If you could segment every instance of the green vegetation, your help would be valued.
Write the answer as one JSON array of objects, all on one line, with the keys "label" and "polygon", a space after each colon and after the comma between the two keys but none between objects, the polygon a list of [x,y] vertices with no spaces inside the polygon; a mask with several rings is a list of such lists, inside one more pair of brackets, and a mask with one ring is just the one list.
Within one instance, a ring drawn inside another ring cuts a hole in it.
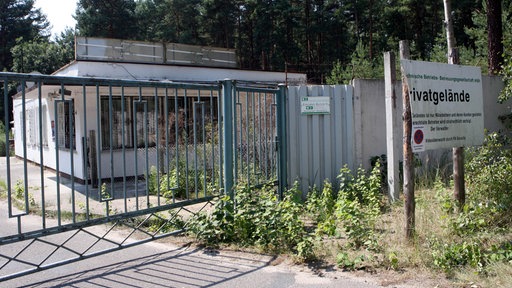
[{"label": "green vegetation", "polygon": [[150,195],[155,195],[159,192],[161,196],[170,199],[194,199],[198,196],[204,196],[213,195],[214,192],[219,190],[215,180],[210,175],[206,175],[204,170],[200,169],[196,171],[195,167],[191,165],[187,166],[185,161],[179,161],[177,166],[170,168],[169,172],[165,174],[160,174],[155,166],[150,168],[150,173],[148,177],[148,190]]},{"label": "green vegetation", "polygon": [[297,200],[297,188],[290,189],[282,201],[278,201],[275,191],[272,187],[265,187],[261,189],[253,189],[246,187],[238,187],[235,199],[231,199],[227,196],[223,196],[217,201],[213,210],[209,213],[201,213],[195,216],[189,223],[189,232],[199,240],[211,245],[217,245],[223,243],[237,244],[243,247],[256,246],[267,252],[282,253],[291,252],[302,259],[309,259],[313,256],[312,251],[312,239],[308,234],[305,224],[301,216],[302,206]]},{"label": "green vegetation", "polygon": [[[7,145],[9,145],[9,144],[6,139],[6,128],[2,121],[0,119],[0,157],[2,157],[6,156],[7,150]],[[12,136],[11,134],[10,138]]]},{"label": "green vegetation", "polygon": [[496,133],[488,135],[485,145],[479,148],[469,149],[466,164],[467,201],[460,213],[452,194],[452,189],[443,177],[445,167],[439,167],[430,172],[433,176],[419,178],[421,188],[416,195],[416,235],[412,242],[404,240],[403,203],[389,204],[382,190],[380,161],[376,161],[372,171],[368,174],[362,169],[352,172],[346,167],[341,170],[339,176],[340,185],[337,190],[327,181],[322,190],[312,189],[305,202],[301,201],[296,186],[287,192],[284,201],[278,201],[274,187],[257,188],[237,187],[235,201],[226,196],[219,198],[213,210],[196,215],[189,224],[188,232],[198,240],[208,245],[237,245],[243,247],[256,247],[266,252],[288,254],[298,261],[323,260],[346,270],[362,270],[374,271],[378,269],[407,272],[420,270],[432,273],[445,273],[446,277],[455,283],[476,283],[483,286],[493,282],[493,287],[506,287],[510,284],[512,268],[512,196],[509,192],[512,181],[512,152],[507,148],[511,144],[510,139]]}]

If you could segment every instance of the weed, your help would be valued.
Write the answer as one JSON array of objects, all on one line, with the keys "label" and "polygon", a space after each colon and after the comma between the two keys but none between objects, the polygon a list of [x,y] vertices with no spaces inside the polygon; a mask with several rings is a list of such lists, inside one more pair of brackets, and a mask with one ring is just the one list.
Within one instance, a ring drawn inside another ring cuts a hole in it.
[{"label": "weed", "polygon": [[198,239],[212,245],[223,243],[236,243],[242,246],[256,246],[266,251],[279,252],[292,252],[301,259],[310,259],[313,255],[313,242],[306,232],[304,223],[301,219],[302,205],[294,200],[294,193],[287,193],[282,201],[278,201],[276,191],[268,186],[261,189],[254,189],[247,187],[238,187],[234,201],[227,196],[219,198],[210,214],[202,213],[195,216],[189,223],[189,232]]},{"label": "weed", "polygon": [[355,178],[347,167],[342,168],[338,177],[340,180],[340,189],[336,203],[336,208],[335,212],[337,219],[342,226],[344,232],[350,241],[349,243],[353,248],[365,247],[372,250],[378,250],[377,238],[375,232],[375,222],[380,213],[381,193],[380,188],[381,186],[379,164],[376,164],[371,174],[367,177],[363,169],[359,168]]},{"label": "weed", "polygon": [[17,180],[17,181],[14,187],[14,196],[15,198],[20,200],[24,198],[25,190],[24,182],[21,180]]},{"label": "weed", "polygon": [[306,210],[310,216],[317,223],[316,234],[320,235],[324,234],[328,236],[334,236],[336,232],[336,225],[334,213],[336,198],[335,194],[333,192],[331,183],[327,181],[324,182],[324,188],[320,194],[315,188],[309,194],[305,206]]},{"label": "weed", "polygon": [[160,176],[160,180],[159,184],[157,182],[157,169],[153,167],[150,174],[149,179],[150,186],[149,193],[156,196],[158,185],[159,185],[160,193],[163,197],[170,199],[181,198],[179,199],[192,198],[192,196],[197,194],[210,195],[217,191],[219,186],[216,180],[205,173],[205,171],[191,166],[187,166],[186,161],[179,161],[176,167],[171,168],[169,172]]},{"label": "weed", "polygon": [[336,260],[337,266],[344,269],[344,270],[351,271],[361,268],[361,265],[366,259],[365,255],[359,255],[355,257],[351,257],[348,253],[344,252],[340,252],[337,256]]}]

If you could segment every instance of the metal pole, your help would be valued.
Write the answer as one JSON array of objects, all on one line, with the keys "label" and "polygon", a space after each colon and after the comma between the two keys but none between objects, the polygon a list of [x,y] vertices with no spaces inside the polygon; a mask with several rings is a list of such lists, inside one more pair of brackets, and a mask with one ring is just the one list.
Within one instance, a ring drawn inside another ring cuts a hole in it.
[{"label": "metal pole", "polygon": [[277,106],[277,116],[278,152],[278,171],[279,193],[280,200],[282,200],[284,192],[287,186],[287,153],[286,114],[286,85],[279,85],[279,91],[276,96],[277,96],[276,102]]},{"label": "metal pole", "polygon": [[232,80],[225,79],[222,83],[222,103],[223,139],[224,169],[224,193],[228,193],[231,199],[234,200],[233,181],[233,118],[233,93],[232,95],[233,84]]}]

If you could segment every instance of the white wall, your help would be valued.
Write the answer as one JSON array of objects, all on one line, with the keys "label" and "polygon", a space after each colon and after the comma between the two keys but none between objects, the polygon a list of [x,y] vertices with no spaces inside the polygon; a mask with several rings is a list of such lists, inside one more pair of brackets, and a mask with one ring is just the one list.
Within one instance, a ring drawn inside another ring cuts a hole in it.
[{"label": "white wall", "polygon": [[[58,170],[68,175],[73,175],[78,178],[83,179],[84,175],[83,171],[82,146],[81,142],[83,121],[80,117],[75,117],[75,138],[76,148],[72,150],[62,147],[59,150],[59,167],[57,167],[56,146],[55,131],[57,126],[52,133],[52,122],[57,123],[55,120],[55,98],[47,96],[60,88],[53,86],[44,86],[41,91],[41,104],[45,109],[39,107],[38,90],[33,90],[26,94],[25,104],[24,105],[21,97],[15,98],[13,102],[14,127],[15,131],[15,155],[19,157],[24,158],[36,163],[41,163],[41,152],[42,150],[43,165],[54,170]],[[81,99],[75,99],[75,112],[83,105]],[[46,144],[41,147],[40,130],[42,130],[43,138],[46,138]],[[35,111],[42,113],[41,118],[45,118],[40,121]],[[22,124],[22,111],[25,110],[25,120]],[[27,142],[23,141],[23,130],[25,130]],[[71,165],[72,161],[74,168],[72,172]],[[71,99],[71,97],[66,96],[66,100]],[[34,135],[31,140],[30,134]],[[36,116],[30,116],[31,114]]]}]

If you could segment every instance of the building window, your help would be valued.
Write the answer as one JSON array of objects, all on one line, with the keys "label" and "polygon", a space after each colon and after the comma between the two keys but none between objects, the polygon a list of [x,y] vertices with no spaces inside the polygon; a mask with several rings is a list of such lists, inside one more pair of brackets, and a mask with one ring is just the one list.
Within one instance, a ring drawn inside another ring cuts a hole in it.
[{"label": "building window", "polygon": [[[194,114],[197,132],[200,137],[195,140],[202,141],[201,133],[203,116],[205,121],[216,121],[217,105],[217,98],[204,97],[199,98],[169,97],[167,103],[167,111],[165,107],[166,100],[160,96],[156,102],[154,96],[146,97],[124,97],[124,105],[122,105],[122,98],[117,96],[111,97],[103,95],[100,101],[101,125],[101,143],[103,150],[124,148],[134,148],[155,147],[158,141],[162,141],[166,136],[166,126],[168,130],[167,136],[169,143],[175,143],[178,136],[180,141],[187,139],[192,142],[195,138],[189,133],[193,133]],[[157,139],[157,129],[159,134],[160,139]],[[202,104],[194,104],[198,101]]]},{"label": "building window", "polygon": [[63,148],[70,149],[72,145],[72,150],[76,150],[75,135],[75,124],[74,105],[74,100],[62,100],[57,102],[57,114],[56,118],[57,122],[57,132],[58,134],[57,139],[57,143],[59,148]]},{"label": "building window", "polygon": [[146,146],[146,140],[148,147],[152,147],[156,146],[156,116],[155,101],[153,97],[143,97],[143,100],[134,101],[135,113],[136,134],[137,146],[138,148],[142,148]]},{"label": "building window", "polygon": [[[28,129],[28,143],[31,145],[40,146],[42,143],[42,146],[46,147],[48,146],[47,123],[47,109],[45,104],[39,110],[38,106],[27,111],[28,115],[28,119],[27,123]],[[42,135],[42,140],[40,134],[39,135],[40,131]]]},{"label": "building window", "polygon": [[[49,146],[48,145],[48,121],[47,117],[48,117],[47,113],[47,109],[46,105],[43,105],[41,111],[37,111],[41,113],[41,118],[39,117],[39,113],[37,116],[38,122],[40,118],[42,122],[40,125],[38,125],[42,130],[42,145],[45,147]],[[38,145],[41,144],[38,140]]]},{"label": "building window", "polygon": [[111,99],[111,110],[108,105],[110,101],[108,97],[103,97],[101,100],[101,140],[103,149],[110,149],[111,146],[114,149],[119,149],[123,147],[123,134],[124,136],[124,143],[125,147],[133,147],[133,131],[131,128],[132,118],[130,98],[126,97],[124,99],[117,97]]}]

